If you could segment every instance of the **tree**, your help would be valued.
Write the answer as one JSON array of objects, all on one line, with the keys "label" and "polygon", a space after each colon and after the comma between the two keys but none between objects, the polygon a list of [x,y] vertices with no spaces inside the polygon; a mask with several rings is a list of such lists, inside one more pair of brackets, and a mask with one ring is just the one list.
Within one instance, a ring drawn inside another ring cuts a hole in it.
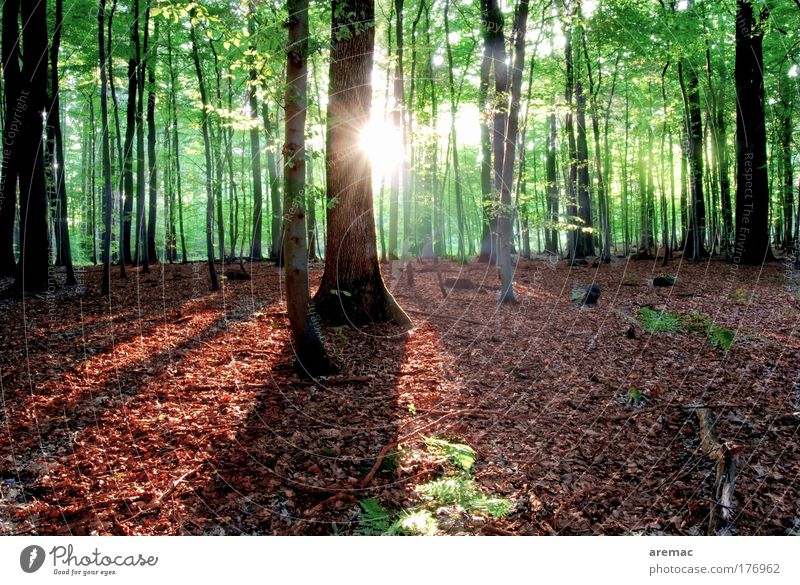
[{"label": "tree", "polygon": [[305,130],[307,111],[307,63],[309,26],[308,21],[308,0],[287,0],[288,14],[287,25],[288,31],[285,105],[284,181],[284,207],[286,214],[283,237],[283,245],[287,309],[296,358],[295,368],[302,373],[313,376],[329,373],[332,369],[314,321],[309,314],[308,255],[304,204],[305,194]]},{"label": "tree", "polygon": [[20,91],[21,85],[19,27],[20,0],[8,0],[3,2],[2,47],[2,58],[4,82],[5,117],[3,132],[2,165],[2,180],[0,180],[0,276],[10,276],[15,273],[16,263],[14,252],[14,227],[16,216],[18,165],[17,149],[15,145],[22,130]]},{"label": "tree", "polygon": [[394,322],[409,326],[410,320],[386,288],[381,275],[378,258],[372,196],[371,166],[367,155],[359,146],[359,135],[369,119],[372,94],[371,79],[374,43],[374,0],[335,0],[332,4],[331,53],[327,123],[327,249],[324,273],[314,300],[319,313],[323,318],[336,323]]},{"label": "tree", "polygon": [[46,1],[23,2],[21,6],[22,28],[22,62],[20,99],[24,97],[23,111],[19,113],[22,122],[20,136],[15,144],[19,173],[20,203],[20,257],[16,275],[16,287],[24,292],[44,291],[48,286],[49,247],[48,242],[47,195],[44,160],[42,112],[47,108],[47,68],[41,65],[47,58],[48,37]]},{"label": "tree", "polygon": [[99,0],[98,15],[98,38],[100,82],[102,143],[104,220],[103,255],[103,273],[101,295],[108,295],[110,291],[111,259],[112,213],[111,162],[108,117],[108,96],[105,47],[104,32],[104,27],[106,4],[106,0]]},{"label": "tree", "polygon": [[769,242],[769,198],[766,149],[766,129],[764,111],[763,53],[762,47],[763,35],[762,25],[767,16],[765,11],[757,24],[752,3],[748,0],[737,0],[735,65],[736,101],[736,146],[737,168],[736,205],[736,235],[734,261],[759,265],[772,258]]},{"label": "tree", "polygon": [[192,56],[200,94],[202,110],[201,115],[201,125],[203,138],[205,162],[206,214],[206,252],[212,291],[219,290],[219,285],[216,270],[213,238],[214,200],[212,183],[213,179],[213,167],[212,163],[209,124],[209,103],[199,53],[197,38],[197,24],[200,20],[198,7],[193,7],[190,14],[194,24],[190,27],[190,33],[192,52]]},{"label": "tree", "polygon": [[[253,187],[253,231],[250,258],[262,259],[262,241],[263,193],[261,171],[261,150],[258,123],[257,74],[254,62],[249,71],[248,102],[251,123],[249,132],[250,138],[252,179]],[[248,32],[252,40],[251,51],[255,52],[255,4],[253,0],[248,0]]]},{"label": "tree", "polygon": [[74,272],[71,249],[68,222],[68,200],[66,187],[65,172],[66,163],[64,153],[64,144],[61,124],[58,57],[61,43],[61,37],[63,21],[63,0],[56,0],[55,24],[50,51],[51,91],[51,98],[48,113],[48,148],[50,156],[55,199],[56,214],[54,220],[55,225],[56,261],[58,265],[65,266],[66,270],[66,285],[73,285],[77,283]]}]

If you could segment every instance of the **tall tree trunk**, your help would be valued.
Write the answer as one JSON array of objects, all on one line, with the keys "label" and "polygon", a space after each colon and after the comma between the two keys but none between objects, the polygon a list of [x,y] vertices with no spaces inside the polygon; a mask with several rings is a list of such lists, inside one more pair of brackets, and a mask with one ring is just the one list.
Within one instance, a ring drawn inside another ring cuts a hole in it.
[{"label": "tall tree trunk", "polygon": [[[146,61],[146,56],[149,50],[149,22],[150,8],[149,3],[146,7],[143,27],[144,31],[144,37],[143,48],[137,30],[135,41],[136,66],[138,79],[137,84],[136,113],[136,156],[137,160],[136,187],[136,212],[137,216],[136,227],[134,262],[141,267],[142,273],[149,273],[149,260],[146,242],[147,230],[145,213],[146,207],[145,195],[146,191],[146,168],[144,130],[144,93]],[[138,29],[140,14],[137,7],[134,28]]]},{"label": "tall tree trunk", "polygon": [[50,108],[48,114],[48,123],[53,140],[51,147],[52,173],[53,177],[57,211],[55,219],[56,227],[57,264],[66,267],[66,286],[75,285],[76,281],[73,267],[68,224],[68,207],[65,176],[65,164],[63,138],[60,115],[59,74],[58,59],[63,21],[63,0],[56,0],[55,25],[50,47],[51,97]]},{"label": "tall tree trunk", "polygon": [[20,259],[16,276],[16,288],[25,292],[42,291],[48,288],[49,242],[47,193],[42,143],[43,127],[42,113],[47,108],[47,68],[42,65],[46,61],[48,43],[46,2],[23,2],[21,6],[22,36],[22,62],[20,98],[25,98],[25,110],[19,113],[22,122],[19,140],[15,145],[19,172],[20,209]]},{"label": "tall tree trunk", "polygon": [[315,322],[309,314],[308,254],[306,238],[306,225],[304,209],[305,189],[305,126],[307,114],[307,61],[309,29],[308,24],[308,0],[288,0],[288,29],[285,108],[285,140],[283,152],[284,168],[284,208],[287,212],[283,243],[285,263],[286,295],[287,309],[296,359],[295,368],[302,374],[313,376],[329,373],[332,368],[324,348]]},{"label": "tall tree trunk", "polygon": [[737,170],[736,203],[736,236],[734,262],[739,260],[743,263],[759,265],[772,258],[769,239],[769,198],[766,150],[766,132],[764,108],[763,56],[762,51],[763,31],[760,22],[756,23],[752,3],[748,0],[737,0],[735,77],[737,105],[736,112],[737,129],[736,136]]},{"label": "tall tree trunk", "polygon": [[[524,65],[525,43],[529,5],[528,0],[520,0],[515,13],[512,35],[514,52],[510,79],[502,80],[503,66],[495,62],[495,77],[499,94],[501,85],[505,84],[505,92],[508,92],[510,83],[510,96],[505,96],[510,102],[503,137],[504,141],[502,157],[502,177],[499,196],[498,228],[500,245],[498,262],[500,270],[501,287],[499,299],[503,303],[516,303],[513,287],[513,268],[511,256],[513,233],[511,189],[518,137],[520,103]],[[498,72],[502,74],[498,83]],[[508,77],[507,68],[504,74]],[[504,51],[498,55],[503,56]],[[500,154],[495,152],[496,157]]]},{"label": "tall tree trunk", "polygon": [[[212,183],[214,170],[212,163],[209,124],[208,99],[199,54],[197,39],[196,25],[191,25],[190,33],[192,48],[192,55],[201,98],[202,110],[201,124],[203,137],[206,172],[205,184],[207,200],[206,209],[206,244],[207,260],[212,292],[219,289],[218,281],[215,264],[215,257],[213,237],[213,224],[214,202]],[[197,10],[193,8],[191,12],[192,18],[196,19]]]},{"label": "tall tree trunk", "polygon": [[488,119],[490,105],[489,92],[492,69],[493,34],[488,12],[489,8],[488,0],[481,0],[481,29],[483,40],[483,44],[478,101],[481,151],[481,189],[482,225],[480,261],[485,262],[494,262],[496,252],[493,247],[492,228],[494,221],[492,216],[493,204],[492,165],[492,145]]},{"label": "tall tree trunk", "polygon": [[458,239],[458,262],[463,262],[466,256],[464,230],[464,215],[462,193],[461,176],[459,167],[458,146],[456,123],[457,106],[456,101],[456,91],[453,72],[454,66],[450,37],[449,16],[450,0],[446,0],[444,11],[445,37],[448,66],[448,73],[450,104],[450,127],[453,173],[456,203],[456,215]]},{"label": "tall tree trunk", "polygon": [[679,80],[684,101],[686,134],[687,138],[690,206],[688,213],[688,223],[683,255],[696,261],[708,254],[704,246],[705,238],[705,226],[706,218],[703,185],[703,142],[702,113],[700,107],[700,97],[698,81],[696,73],[691,66],[687,67],[684,75],[683,62],[678,62]]},{"label": "tall tree trunk", "polygon": [[20,101],[21,74],[20,69],[20,37],[19,26],[20,0],[4,0],[2,7],[2,62],[3,66],[5,114],[3,133],[2,164],[0,186],[0,276],[10,276],[15,273],[16,263],[14,252],[14,230],[16,215],[18,170],[17,142],[21,139],[22,125],[21,111],[24,101]]},{"label": "tall tree trunk", "polygon": [[328,320],[340,323],[355,323],[392,321],[409,326],[410,321],[386,288],[382,279],[378,260],[372,198],[371,166],[365,152],[357,148],[360,131],[369,120],[372,88],[371,79],[374,43],[374,0],[333,0],[332,35],[326,159],[327,165],[327,194],[328,198],[327,249],[325,269],[315,300],[319,313]]},{"label": "tall tree trunk", "polygon": [[105,296],[110,294],[111,260],[112,210],[113,202],[111,183],[111,155],[108,122],[108,96],[104,32],[106,0],[99,0],[98,13],[98,38],[100,81],[101,118],[102,136],[104,223],[103,250],[103,272],[101,294]]},{"label": "tall tree trunk", "polygon": [[172,115],[171,126],[172,138],[174,157],[174,166],[176,189],[176,193],[178,208],[178,223],[180,235],[181,247],[182,263],[186,264],[188,260],[184,226],[180,158],[180,148],[178,124],[177,103],[177,73],[173,65],[173,61],[171,27],[167,27],[168,35],[168,65],[170,73],[170,95]]},{"label": "tall tree trunk", "polygon": [[131,29],[131,46],[128,64],[128,90],[126,116],[126,130],[124,150],[124,200],[123,249],[124,264],[133,264],[133,253],[131,247],[131,237],[134,194],[133,167],[133,144],[136,131],[136,98],[138,94],[138,52],[136,48],[139,41],[138,24],[139,4],[138,0],[134,0],[134,20]]},{"label": "tall tree trunk", "polygon": [[[126,257],[124,251],[126,217],[130,218],[125,209],[125,187],[126,183],[125,162],[125,154],[127,147],[123,150],[119,111],[119,106],[117,98],[113,72],[113,20],[118,0],[113,0],[108,17],[107,31],[108,35],[108,44],[106,52],[108,66],[107,77],[112,99],[115,125],[115,138],[117,149],[119,186],[118,184],[119,204],[119,254],[120,278],[126,279]],[[130,224],[128,218],[128,244],[127,249],[130,256]]]},{"label": "tall tree trunk", "polygon": [[146,61],[148,92],[146,116],[148,129],[147,145],[148,159],[148,183],[149,195],[147,237],[148,262],[158,262],[156,243],[158,181],[156,151],[156,135],[155,114],[156,92],[155,65],[156,61],[159,23],[157,19],[154,28],[154,35],[146,57]]},{"label": "tall tree trunk", "polygon": [[545,236],[545,251],[554,254],[558,254],[558,243],[559,233],[556,228],[559,217],[559,189],[556,164],[556,157],[558,144],[557,139],[557,130],[556,115],[553,111],[549,117],[549,130],[547,135],[546,156],[545,164],[546,168],[547,212],[547,226]]},{"label": "tall tree trunk", "polygon": [[[250,124],[249,134],[250,142],[253,194],[253,230],[250,255],[252,259],[262,259],[262,253],[263,193],[261,171],[261,152],[259,128],[257,122],[259,112],[257,94],[258,79],[255,60],[249,70],[248,101]],[[248,0],[248,29],[251,41],[251,51],[255,52],[255,0]]]},{"label": "tall tree trunk", "polygon": [[282,232],[282,207],[279,186],[280,178],[277,169],[276,158],[273,149],[275,138],[275,134],[266,101],[262,105],[262,109],[264,126],[268,139],[266,159],[267,157],[268,176],[270,187],[271,221],[271,235],[270,258],[279,263],[281,262]]}]

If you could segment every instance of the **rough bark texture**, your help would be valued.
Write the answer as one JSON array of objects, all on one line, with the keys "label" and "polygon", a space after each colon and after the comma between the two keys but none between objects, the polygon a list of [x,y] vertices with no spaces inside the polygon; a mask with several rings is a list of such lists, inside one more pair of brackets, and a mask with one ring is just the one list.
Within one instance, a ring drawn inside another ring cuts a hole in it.
[{"label": "rough bark texture", "polygon": [[326,267],[315,300],[319,314],[331,322],[354,323],[394,321],[406,325],[411,322],[385,287],[378,262],[372,195],[371,167],[366,154],[359,146],[359,134],[369,118],[371,106],[371,80],[374,40],[374,4],[372,0],[337,0],[333,2],[331,57],[326,149],[328,210]]},{"label": "rough bark texture", "polygon": [[287,70],[285,104],[285,140],[283,152],[284,168],[284,208],[287,212],[283,236],[287,310],[296,360],[295,366],[299,373],[314,376],[331,372],[331,365],[325,351],[314,320],[309,315],[308,257],[304,203],[305,177],[305,126],[307,109],[308,0],[287,0],[288,18]]},{"label": "rough bark texture", "polygon": [[22,129],[21,107],[19,91],[21,85],[19,58],[19,14],[20,4],[19,0],[6,0],[3,4],[2,55],[4,82],[5,118],[3,132],[2,163],[0,185],[0,276],[9,276],[14,274],[16,263],[14,253],[14,226],[16,214],[18,168],[16,143],[19,139]]},{"label": "rough bark texture", "polygon": [[44,2],[23,2],[21,8],[22,26],[22,63],[20,101],[24,98],[24,110],[20,112],[22,130],[16,144],[18,159],[20,198],[20,260],[17,268],[16,281],[17,288],[26,292],[46,290],[48,286],[49,238],[47,215],[47,198],[42,135],[43,131],[42,113],[47,108],[47,68],[41,65],[47,58],[48,39],[46,6]]},{"label": "rough bark texture", "polygon": [[769,196],[767,170],[762,46],[763,32],[756,23],[752,4],[745,0],[737,0],[735,77],[737,98],[736,119],[737,124],[736,141],[737,169],[736,206],[736,235],[734,259],[746,264],[760,264],[772,257],[769,242]]}]

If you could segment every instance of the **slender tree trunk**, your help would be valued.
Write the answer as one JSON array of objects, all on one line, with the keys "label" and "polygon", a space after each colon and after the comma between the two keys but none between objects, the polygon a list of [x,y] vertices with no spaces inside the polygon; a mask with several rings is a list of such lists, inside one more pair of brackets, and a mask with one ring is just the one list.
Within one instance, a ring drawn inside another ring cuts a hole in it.
[{"label": "slender tree trunk", "polygon": [[[123,150],[118,101],[117,98],[113,72],[113,20],[118,0],[113,0],[108,16],[107,32],[108,36],[108,46],[106,53],[108,65],[107,76],[112,99],[115,125],[115,138],[117,149],[119,185],[118,183],[119,206],[119,254],[120,276],[123,280],[126,276],[126,262],[130,254],[130,225],[129,221],[130,215],[125,208],[126,178],[125,165],[128,143]],[[129,255],[125,257],[125,239],[124,235],[126,224],[128,228],[127,249]]]},{"label": "slender tree trunk", "polygon": [[492,215],[493,205],[492,165],[492,144],[488,121],[490,103],[489,98],[489,91],[492,68],[492,25],[489,18],[489,7],[488,0],[481,0],[481,28],[483,39],[483,48],[480,75],[479,93],[478,98],[481,153],[481,188],[482,222],[481,248],[479,260],[483,262],[494,262],[496,252],[493,247],[492,231],[493,219]]},{"label": "slender tree trunk", "polygon": [[357,148],[359,133],[369,119],[371,104],[374,33],[374,0],[333,0],[331,58],[326,159],[327,163],[328,231],[325,270],[314,301],[320,314],[328,320],[340,323],[360,323],[372,321],[393,321],[408,326],[410,321],[386,288],[382,279],[378,260],[372,200],[371,166],[366,155]]},{"label": "slender tree trunk", "polygon": [[463,263],[466,257],[465,246],[463,201],[460,168],[459,170],[458,142],[456,124],[457,107],[456,102],[456,91],[453,72],[454,66],[450,37],[449,16],[450,0],[446,0],[444,11],[445,37],[448,66],[448,74],[450,101],[450,122],[451,146],[456,206],[458,238],[458,261]]},{"label": "slender tree trunk", "polygon": [[178,223],[180,235],[182,263],[186,264],[188,260],[184,226],[180,158],[180,149],[177,108],[177,73],[173,65],[173,61],[171,27],[167,27],[168,35],[168,65],[170,73],[170,92],[171,108],[173,117],[171,121],[171,128],[174,158],[174,165],[176,193],[178,208]]},{"label": "slender tree trunk", "polygon": [[156,243],[157,209],[158,181],[156,151],[156,130],[155,119],[156,85],[155,70],[159,25],[159,21],[155,20],[154,35],[146,59],[147,80],[148,88],[147,110],[146,111],[148,131],[147,143],[148,161],[148,182],[149,196],[147,238],[148,262],[158,262]]},{"label": "slender tree trunk", "polygon": [[273,128],[268,109],[267,104],[263,103],[262,110],[265,130],[268,137],[267,161],[268,173],[268,177],[270,184],[270,201],[272,210],[271,215],[271,239],[270,258],[281,264],[281,252],[282,240],[281,236],[282,222],[282,207],[280,198],[279,183],[280,179],[278,175],[274,151],[272,149],[272,144],[275,140]]},{"label": "slender tree trunk", "polygon": [[[145,214],[146,206],[145,198],[146,190],[146,168],[144,130],[144,93],[146,60],[149,49],[149,22],[150,8],[149,3],[145,9],[144,25],[144,37],[143,48],[140,42],[138,31],[135,39],[135,48],[137,72],[136,127],[137,174],[136,183],[136,213],[137,213],[134,262],[138,265],[140,264],[142,273],[149,273],[149,257],[146,243],[147,227]],[[137,6],[135,29],[138,27],[140,13]]]},{"label": "slender tree trunk", "polygon": [[[263,207],[263,193],[261,171],[261,152],[259,128],[257,122],[259,113],[257,91],[258,80],[255,60],[249,71],[248,100],[250,123],[249,135],[250,139],[251,162],[253,193],[253,231],[250,255],[252,259],[262,259],[262,229]],[[251,51],[255,51],[255,0],[248,0],[248,29],[251,41]]]},{"label": "slender tree trunk", "polygon": [[63,0],[56,0],[55,26],[51,42],[50,54],[51,74],[51,101],[48,116],[48,122],[51,127],[54,141],[53,145],[52,170],[57,206],[56,228],[57,236],[57,263],[66,267],[66,286],[76,285],[76,280],[73,267],[68,222],[68,205],[65,176],[65,163],[63,139],[60,114],[59,76],[58,59],[63,21]]},{"label": "slender tree trunk", "polygon": [[[215,263],[215,256],[213,238],[213,224],[214,202],[212,183],[214,170],[212,164],[209,126],[208,99],[199,54],[197,39],[196,25],[191,25],[190,32],[193,61],[198,82],[198,86],[201,97],[202,111],[201,123],[203,136],[206,171],[205,183],[207,200],[206,211],[206,244],[207,260],[212,292],[219,289]],[[192,8],[192,18],[196,19],[197,10]]]},{"label": "slender tree trunk", "polygon": [[302,374],[314,376],[330,373],[332,367],[324,348],[315,322],[309,312],[308,253],[306,238],[306,224],[304,211],[305,187],[305,125],[307,114],[307,59],[309,31],[308,26],[308,0],[288,0],[287,78],[285,101],[285,140],[283,152],[284,168],[284,208],[287,212],[283,243],[285,267],[287,309],[296,359],[295,367]]},{"label": "slender tree trunk", "polygon": [[103,273],[101,294],[105,296],[110,294],[111,260],[112,208],[113,202],[111,183],[111,154],[108,123],[108,97],[104,32],[106,0],[99,0],[98,15],[98,37],[100,84],[101,116],[102,139],[104,212],[103,261]]},{"label": "slender tree trunk", "polygon": [[706,217],[703,190],[703,142],[702,115],[700,107],[700,96],[697,76],[692,67],[687,67],[685,76],[683,63],[679,61],[678,66],[679,78],[685,109],[686,132],[689,163],[689,191],[691,203],[688,213],[688,226],[683,255],[696,261],[708,254],[704,246],[705,238],[705,227]]}]

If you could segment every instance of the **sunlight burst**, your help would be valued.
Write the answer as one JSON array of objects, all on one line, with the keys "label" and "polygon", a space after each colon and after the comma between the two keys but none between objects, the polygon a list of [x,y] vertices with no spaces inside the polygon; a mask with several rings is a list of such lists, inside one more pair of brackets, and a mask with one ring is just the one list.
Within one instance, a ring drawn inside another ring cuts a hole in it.
[{"label": "sunlight burst", "polygon": [[393,171],[402,163],[404,156],[404,151],[401,131],[390,122],[379,118],[372,117],[369,122],[361,131],[360,146],[369,158],[371,164],[374,177],[390,177]]}]

